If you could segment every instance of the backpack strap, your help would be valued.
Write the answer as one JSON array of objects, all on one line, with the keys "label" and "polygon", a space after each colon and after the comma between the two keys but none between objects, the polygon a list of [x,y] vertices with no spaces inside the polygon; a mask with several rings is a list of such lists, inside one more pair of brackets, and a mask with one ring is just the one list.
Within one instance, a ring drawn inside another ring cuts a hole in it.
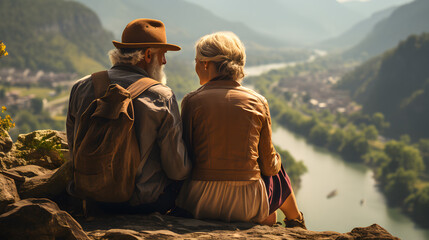
[{"label": "backpack strap", "polygon": [[108,72],[106,71],[102,71],[94,73],[91,76],[93,86],[96,99],[99,98],[101,98],[106,93],[107,89],[110,84],[110,80],[108,76]]},{"label": "backpack strap", "polygon": [[160,84],[161,83],[153,79],[146,77],[145,77],[138,80],[129,86],[127,89],[130,93],[131,94],[131,98],[134,99],[140,95],[142,93],[152,86],[158,84]]},{"label": "backpack strap", "polygon": [[[93,73],[91,76],[95,94],[96,99],[97,98],[101,98],[106,92],[110,84],[110,80],[108,76],[108,72],[106,71],[101,71],[99,72]],[[147,77],[143,77],[132,84],[126,89],[131,93],[131,98],[133,99],[137,97],[142,93],[152,86],[158,84],[159,84],[159,82],[153,79]]]}]

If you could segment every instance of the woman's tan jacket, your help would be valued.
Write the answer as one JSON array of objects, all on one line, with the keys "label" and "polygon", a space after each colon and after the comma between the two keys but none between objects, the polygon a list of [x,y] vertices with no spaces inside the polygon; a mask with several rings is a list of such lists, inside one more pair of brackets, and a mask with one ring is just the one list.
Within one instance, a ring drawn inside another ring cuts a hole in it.
[{"label": "woman's tan jacket", "polygon": [[182,110],[183,134],[193,165],[192,179],[208,181],[231,181],[254,180],[260,179],[261,173],[268,176],[277,175],[281,165],[281,158],[275,150],[271,140],[271,120],[267,101],[264,97],[232,80],[212,80],[201,87],[197,90],[186,95],[182,102]]}]

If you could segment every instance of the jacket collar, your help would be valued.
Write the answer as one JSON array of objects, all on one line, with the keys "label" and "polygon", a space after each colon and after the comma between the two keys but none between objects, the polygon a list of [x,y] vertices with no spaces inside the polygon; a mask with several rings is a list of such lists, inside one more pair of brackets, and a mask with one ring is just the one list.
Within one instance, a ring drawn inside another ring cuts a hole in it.
[{"label": "jacket collar", "polygon": [[234,80],[231,80],[219,77],[216,77],[212,79],[203,86],[204,88],[219,87],[221,86],[226,87],[240,87],[241,85],[240,83]]}]

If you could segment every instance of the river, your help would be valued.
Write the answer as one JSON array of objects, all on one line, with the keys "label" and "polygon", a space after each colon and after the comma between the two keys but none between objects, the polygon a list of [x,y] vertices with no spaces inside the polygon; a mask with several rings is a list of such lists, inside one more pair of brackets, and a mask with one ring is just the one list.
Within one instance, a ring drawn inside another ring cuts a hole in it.
[{"label": "river", "polygon": [[[327,231],[348,232],[357,227],[364,227],[376,223],[384,228],[394,235],[403,239],[417,240],[422,239],[429,239],[429,229],[417,228],[413,222],[398,209],[394,209],[387,207],[384,196],[378,191],[373,176],[372,170],[362,164],[350,163],[345,162],[340,156],[331,153],[326,150],[307,143],[305,139],[281,127],[276,127],[273,133],[273,142],[282,148],[288,150],[295,159],[302,160],[309,170],[302,177],[301,187],[296,195],[299,208],[305,215],[306,224],[308,229],[316,231]],[[337,195],[328,199],[327,195],[334,190],[337,190]]]},{"label": "river", "polygon": [[[281,127],[277,127],[273,132],[273,141],[282,148],[289,151],[295,159],[302,160],[309,170],[302,177],[301,187],[296,194],[298,204],[300,209],[305,215],[306,224],[308,229],[316,231],[327,231],[348,232],[357,227],[365,227],[376,223],[384,228],[394,235],[402,239],[419,240],[429,239],[429,229],[423,229],[416,226],[409,217],[401,213],[400,209],[389,208],[384,197],[377,189],[372,170],[362,164],[350,163],[344,161],[339,155],[333,154],[326,150],[307,143],[305,139]],[[247,76],[254,76],[262,74],[271,70],[295,65],[299,62],[292,62],[250,67],[246,68]],[[324,52],[318,51],[306,61],[312,61],[318,56],[324,55]],[[327,199],[328,194],[336,189],[337,195]],[[283,219],[284,215],[280,215],[279,220]]]}]

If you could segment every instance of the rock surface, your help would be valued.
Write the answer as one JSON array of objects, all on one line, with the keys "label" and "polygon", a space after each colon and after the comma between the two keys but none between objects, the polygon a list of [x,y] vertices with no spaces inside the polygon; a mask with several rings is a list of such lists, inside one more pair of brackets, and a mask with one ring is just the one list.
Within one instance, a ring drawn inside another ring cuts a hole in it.
[{"label": "rock surface", "polygon": [[7,131],[3,130],[5,129],[0,128],[0,151],[1,153],[5,153],[9,152],[12,148],[13,144],[13,142],[10,136]]},{"label": "rock surface", "polygon": [[60,210],[55,203],[47,199],[25,199],[8,206],[5,213],[0,216],[0,239],[53,239],[80,239],[78,240],[90,239],[80,226],[67,212]]},{"label": "rock surface", "polygon": [[31,198],[40,197],[53,198],[59,195],[65,191],[67,185],[72,179],[72,162],[68,161],[59,168],[57,170],[51,171],[44,175],[37,176],[32,178],[28,178],[25,182],[21,184],[18,190],[19,194],[22,198]]},{"label": "rock surface", "polygon": [[20,200],[16,187],[15,182],[13,179],[7,177],[0,173],[0,214],[4,212],[6,206],[10,204]]},{"label": "rock surface", "polygon": [[290,229],[279,226],[274,227],[257,225],[249,223],[227,223],[215,221],[206,221],[165,216],[158,214],[145,215],[147,216],[135,215],[129,215],[113,216],[94,219],[89,221],[81,220],[80,222],[83,228],[91,238],[99,240],[104,239],[114,240],[115,239],[216,239],[398,239],[376,224],[362,228],[356,228],[348,233],[341,233],[330,231],[319,232],[295,228]]}]

